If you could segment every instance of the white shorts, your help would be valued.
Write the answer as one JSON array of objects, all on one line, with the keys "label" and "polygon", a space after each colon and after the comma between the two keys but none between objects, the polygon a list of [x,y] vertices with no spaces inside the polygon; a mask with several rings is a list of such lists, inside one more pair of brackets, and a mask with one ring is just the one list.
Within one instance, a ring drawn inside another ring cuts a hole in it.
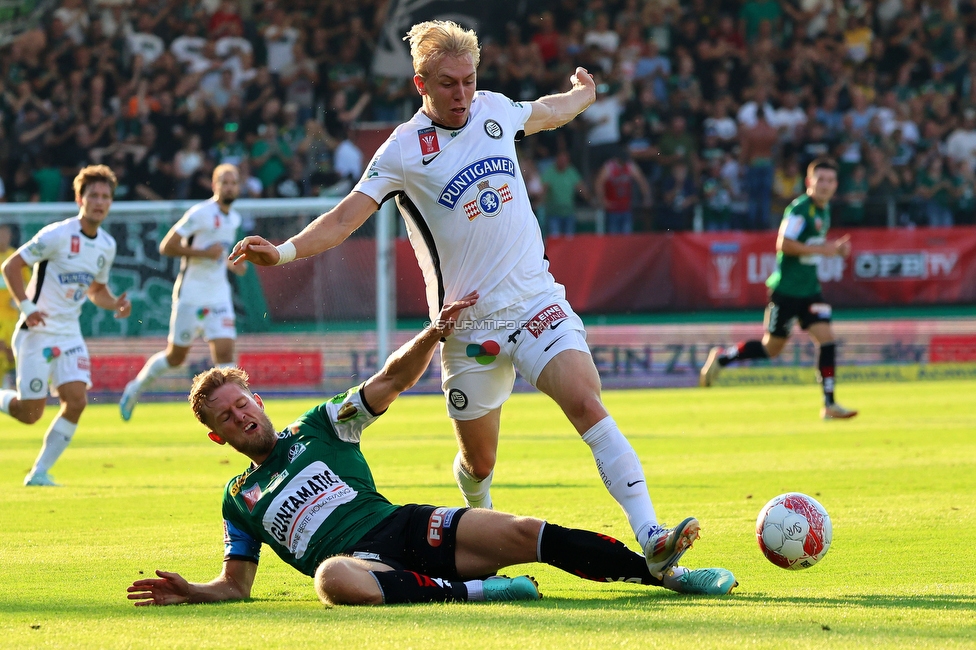
[{"label": "white shorts", "polygon": [[191,305],[177,301],[173,306],[170,323],[170,329],[168,339],[169,343],[182,347],[190,347],[196,338],[201,337],[207,342],[217,339],[236,339],[235,316],[232,301],[203,305]]},{"label": "white shorts", "polygon": [[516,370],[534,386],[547,363],[563,350],[577,350],[589,353],[583,323],[562,295],[562,291],[539,295],[493,313],[476,322],[461,322],[442,346],[442,388],[446,398],[449,417],[458,420],[471,420],[479,418],[502,405],[512,393]]},{"label": "white shorts", "polygon": [[13,345],[16,362],[16,383],[19,400],[45,399],[49,391],[52,396],[58,397],[58,387],[71,382],[84,382],[87,388],[91,388],[91,366],[87,347],[81,336],[53,335],[19,328],[14,334]]}]

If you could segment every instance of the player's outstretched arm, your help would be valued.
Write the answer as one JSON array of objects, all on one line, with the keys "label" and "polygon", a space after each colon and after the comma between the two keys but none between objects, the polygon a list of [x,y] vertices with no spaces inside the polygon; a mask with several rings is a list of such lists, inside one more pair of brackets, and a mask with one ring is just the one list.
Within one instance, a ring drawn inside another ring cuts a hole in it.
[{"label": "player's outstretched arm", "polygon": [[532,112],[525,124],[524,131],[527,136],[544,130],[551,130],[564,125],[581,113],[595,101],[596,95],[596,87],[592,77],[585,68],[579,67],[571,77],[572,88],[564,93],[544,97],[531,103]]},{"label": "player's outstretched arm", "polygon": [[137,580],[127,590],[128,594],[127,599],[135,601],[136,606],[159,605],[157,606],[191,603],[202,603],[244,599],[249,597],[258,565],[251,562],[236,560],[226,560],[221,574],[210,583],[190,583],[177,573],[155,571],[158,578]]},{"label": "player's outstretched arm", "polygon": [[248,236],[236,244],[229,257],[232,262],[236,264],[244,260],[263,266],[271,266],[283,264],[294,260],[313,256],[338,245],[364,223],[379,207],[372,198],[362,193],[353,191],[342,200],[335,208],[320,216],[307,226],[298,234],[288,239],[284,244],[277,246],[258,236]]},{"label": "player's outstretched arm", "polygon": [[368,380],[364,386],[364,394],[374,412],[380,413],[386,410],[399,394],[415,385],[428,367],[437,343],[451,334],[462,310],[475,304],[480,296],[475,290],[459,300],[444,306],[435,321],[390,356],[382,369]]}]

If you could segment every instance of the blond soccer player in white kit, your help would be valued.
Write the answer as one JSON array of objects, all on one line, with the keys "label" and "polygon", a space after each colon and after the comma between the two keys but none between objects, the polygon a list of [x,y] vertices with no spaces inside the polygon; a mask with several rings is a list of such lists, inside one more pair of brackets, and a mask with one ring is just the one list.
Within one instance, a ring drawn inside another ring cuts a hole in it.
[{"label": "blond soccer player in white kit", "polygon": [[180,272],[174,286],[170,328],[166,349],[151,356],[135,378],[126,385],[120,403],[120,412],[123,420],[129,420],[141,394],[160,375],[183,364],[194,340],[200,337],[209,344],[212,361],[218,367],[233,366],[236,329],[231,287],[227,277],[228,266],[239,276],[247,270],[245,266],[228,264],[226,257],[235,240],[242,221],[240,214],[231,207],[239,194],[239,172],[234,165],[221,164],[214,169],[212,177],[213,197],[190,208],[160,242],[160,254],[182,258]]},{"label": "blond soccer player in white kit", "polygon": [[[395,197],[425,279],[431,319],[443,305],[477,289],[482,299],[459,319],[453,336],[441,347],[443,387],[460,448],[454,466],[456,480],[469,507],[491,507],[489,487],[495,463],[501,407],[513,388],[516,368],[537,388],[554,399],[590,448],[605,486],[623,509],[655,577],[673,570],[678,560],[700,534],[697,519],[688,517],[672,530],[660,525],[648,494],[641,461],[602,404],[600,379],[586,345],[582,322],[565,300],[564,290],[549,274],[539,225],[532,211],[516,157],[515,143],[520,137],[565,125],[595,101],[595,87],[591,76],[581,67],[571,76],[572,90],[530,102],[515,102],[495,93],[476,91],[476,71],[480,53],[476,35],[450,22],[432,21],[415,25],[408,34],[415,72],[414,82],[424,104],[409,122],[397,128],[378,152],[355,188],[333,210],[320,216],[297,235],[278,247],[257,236],[248,236],[236,245],[231,258],[271,266],[311,256],[340,244],[388,198]],[[703,578],[730,582],[720,568]]]},{"label": "blond soccer player in white kit", "polygon": [[[0,410],[24,424],[34,424],[43,414],[48,392],[60,400],[60,410],[45,435],[42,449],[24,483],[29,486],[56,486],[48,472],[70,443],[87,402],[87,389],[91,387],[90,357],[79,326],[79,315],[86,299],[122,318],[129,317],[131,306],[124,293],[116,298],[108,288],[109,273],[116,253],[116,241],[99,226],[108,215],[117,181],[111,169],[103,165],[84,167],[73,181],[76,202],[81,208],[78,216],[46,226],[2,265],[3,277],[22,314],[13,338],[17,390],[0,390]],[[33,266],[33,275],[25,290],[22,271],[25,266]]]}]

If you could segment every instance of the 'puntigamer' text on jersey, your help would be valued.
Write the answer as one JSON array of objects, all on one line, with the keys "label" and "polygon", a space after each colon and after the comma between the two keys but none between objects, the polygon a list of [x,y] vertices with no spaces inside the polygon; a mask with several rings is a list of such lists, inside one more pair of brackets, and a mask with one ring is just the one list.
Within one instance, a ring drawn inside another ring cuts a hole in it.
[{"label": "'puntigamer' text on jersey", "polygon": [[449,129],[433,123],[421,110],[395,130],[380,149],[354,189],[381,203],[393,195],[406,222],[407,232],[424,276],[431,318],[435,317],[444,303],[456,300],[476,289],[482,296],[478,304],[470,309],[469,318],[476,319],[538,293],[552,290],[556,285],[548,270],[540,228],[532,210],[516,156],[515,139],[532,113],[530,105],[512,101],[497,93],[478,91],[473,98],[468,121],[461,129]]},{"label": "'puntigamer' text on jersey", "polygon": [[[116,255],[116,241],[100,227],[93,238],[82,232],[80,216],[46,226],[17,251],[26,264],[33,267],[33,273],[26,290],[27,297],[35,303],[40,311],[45,313],[44,324],[32,326],[31,332],[82,336],[78,319],[90,285],[95,282],[107,285],[110,269]],[[25,317],[21,317],[17,327],[23,326]]]},{"label": "'puntigamer' text on jersey", "polygon": [[231,290],[227,275],[226,258],[237,237],[237,232],[241,224],[241,216],[233,208],[225,215],[214,198],[191,207],[175,226],[176,233],[187,240],[189,247],[203,251],[218,242],[224,249],[220,258],[216,260],[204,257],[184,257],[181,262],[181,270],[174,287],[173,300],[192,305],[207,305],[231,300]]},{"label": "'puntigamer' text on jersey", "polygon": [[[820,208],[805,194],[797,198],[786,208],[779,232],[784,238],[794,240],[807,245],[820,245],[825,243],[827,232],[830,226],[830,205]],[[816,272],[821,255],[789,256],[780,251],[777,254],[777,268],[765,283],[773,290],[781,294],[798,297],[809,297],[821,293],[821,286]]]},{"label": "'puntigamer' text on jersey", "polygon": [[363,399],[360,387],[341,394],[308,411],[283,431],[266,461],[230,481],[225,490],[222,508],[225,532],[225,558],[258,562],[261,542],[268,544],[284,561],[305,574],[312,575],[323,560],[346,550],[397,508],[377,492],[371,472],[361,452],[359,442],[363,429],[377,419]]}]

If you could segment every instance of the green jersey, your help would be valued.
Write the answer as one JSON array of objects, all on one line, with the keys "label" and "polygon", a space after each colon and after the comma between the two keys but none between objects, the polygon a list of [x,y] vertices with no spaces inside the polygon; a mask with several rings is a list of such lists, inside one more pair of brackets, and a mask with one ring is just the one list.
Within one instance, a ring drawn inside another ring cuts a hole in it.
[{"label": "green jersey", "polygon": [[[785,295],[797,297],[809,297],[821,293],[821,286],[816,272],[821,255],[790,256],[780,251],[777,254],[777,268],[768,279],[766,283],[772,290]],[[779,232],[786,239],[791,239],[807,245],[820,245],[826,242],[826,235],[830,225],[830,210],[829,205],[819,209],[808,195],[804,194],[797,198],[786,208]]]},{"label": "green jersey", "polygon": [[268,544],[281,559],[306,575],[313,575],[318,565],[327,558],[345,551],[397,508],[377,492],[372,475],[358,444],[363,430],[378,417],[371,412],[358,386],[308,411],[278,435],[278,440],[268,458],[259,466],[253,466],[229,482],[225,489],[222,508],[225,532],[225,559],[239,559],[258,562],[261,543]]}]

